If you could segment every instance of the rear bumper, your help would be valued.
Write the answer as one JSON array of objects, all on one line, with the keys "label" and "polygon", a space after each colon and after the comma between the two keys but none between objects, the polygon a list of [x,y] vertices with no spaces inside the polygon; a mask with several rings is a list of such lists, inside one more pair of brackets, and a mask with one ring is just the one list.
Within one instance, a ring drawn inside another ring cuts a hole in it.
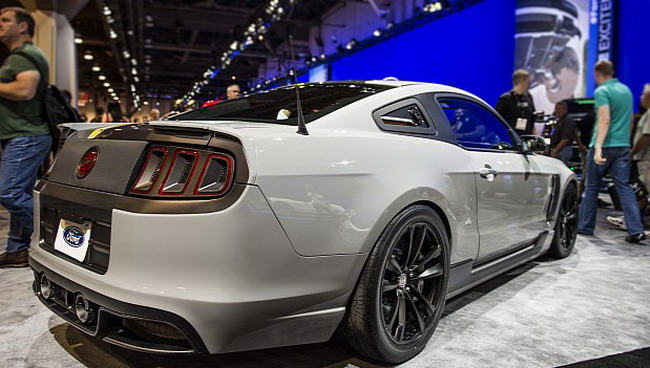
[{"label": "rear bumper", "polygon": [[[181,214],[135,213],[116,208],[110,209],[110,218],[99,219],[110,224],[110,258],[106,272],[101,274],[75,263],[40,245],[40,213],[35,213],[36,229],[30,255],[32,268],[72,294],[81,293],[98,308],[98,318],[103,314],[110,323],[116,318],[136,318],[162,322],[173,325],[187,337],[189,349],[173,349],[158,352],[198,352],[219,353],[325,341],[330,338],[344,314],[345,306],[365,259],[362,255],[303,257],[296,253],[260,190],[254,186],[247,186],[240,197],[232,206],[217,212]],[[41,199],[65,192],[78,193],[73,215],[87,217],[82,190],[56,185],[56,191],[50,191],[47,183],[35,192],[35,208],[41,208]],[[49,302],[38,296],[50,309],[87,333],[110,339],[111,330],[81,324],[65,305]],[[145,345],[133,346],[117,343],[138,350],[165,350]],[[93,203],[101,203],[101,197],[113,195],[93,192]]]},{"label": "rear bumper", "polygon": [[[33,284],[33,290],[41,302],[56,314],[80,330],[92,336],[98,337],[107,342],[137,351],[176,354],[207,353],[208,351],[195,329],[186,320],[179,316],[162,310],[127,303],[108,297],[76,283],[48,269],[30,257],[30,265],[35,273],[35,280]],[[179,337],[176,341],[163,341],[163,339],[150,339],[125,332],[123,328],[122,322],[127,320],[155,322],[168,325],[180,332]],[[82,294],[85,298],[93,303],[92,307],[96,316],[90,324],[81,323],[74,312],[74,298],[75,294]],[[45,299],[40,291],[39,282],[44,275],[50,283],[56,296]]]}]

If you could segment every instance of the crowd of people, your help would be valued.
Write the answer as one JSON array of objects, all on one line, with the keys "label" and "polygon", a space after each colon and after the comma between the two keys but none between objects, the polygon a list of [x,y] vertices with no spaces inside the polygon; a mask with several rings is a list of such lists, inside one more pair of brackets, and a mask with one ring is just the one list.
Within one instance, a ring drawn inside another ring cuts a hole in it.
[{"label": "crowd of people", "polygon": [[[29,12],[21,8],[10,7],[0,9],[0,41],[11,51],[0,69],[0,141],[2,152],[0,167],[0,204],[10,213],[10,227],[5,251],[0,254],[0,267],[18,267],[28,265],[27,252],[33,230],[33,190],[39,168],[49,154],[52,143],[52,136],[43,111],[43,96],[47,85],[49,66],[46,56],[32,41],[35,29],[35,21]],[[639,178],[642,184],[650,188],[650,111],[650,84],[645,87],[641,105],[645,112],[637,121],[632,142],[633,99],[629,88],[615,78],[613,64],[607,60],[596,63],[594,74],[598,87],[595,91],[596,127],[588,148],[581,144],[575,125],[569,116],[567,102],[561,101],[555,107],[556,124],[550,135],[550,156],[556,157],[568,164],[573,154],[573,143],[577,143],[584,157],[583,163],[586,182],[580,209],[579,234],[594,235],[599,191],[603,177],[608,172],[614,182],[624,214],[623,218],[613,218],[609,221],[627,229],[628,235],[625,240],[632,243],[639,243],[646,238],[642,220],[642,213],[630,184],[631,159],[635,160]],[[513,76],[513,89],[500,97],[496,109],[519,135],[544,134],[537,129],[534,101],[529,92],[530,74],[523,70],[517,70]],[[123,113],[119,103],[110,102],[105,109],[98,107],[92,122],[127,122],[131,119]],[[162,116],[158,109],[152,108],[148,115],[134,116],[133,122],[145,122],[159,120]],[[226,98],[230,100],[241,97],[240,85],[232,84],[226,89]],[[463,119],[462,110],[457,119]],[[220,99],[210,103],[220,103]]]},{"label": "crowd of people", "polygon": [[[641,117],[634,120],[633,107],[633,96],[629,88],[614,77],[614,65],[609,61],[599,61],[594,67],[594,77],[598,86],[594,92],[595,112],[595,125],[589,145],[585,147],[574,122],[568,114],[568,105],[566,101],[561,101],[556,104],[554,113],[555,123],[550,133],[550,145],[547,154],[561,160],[569,167],[574,156],[573,145],[577,146],[582,158],[582,179],[584,183],[579,216],[578,233],[587,236],[594,234],[600,191],[603,184],[603,178],[608,174],[614,184],[616,196],[623,211],[623,217],[608,217],[609,222],[627,231],[628,235],[625,240],[631,243],[639,243],[647,238],[643,223],[643,216],[646,210],[647,198],[638,198],[631,185],[631,172],[638,177],[638,184],[650,189],[650,114],[647,110],[650,106],[650,84],[646,85],[641,100]],[[536,112],[533,99],[528,91],[530,76],[526,70],[517,70],[513,75],[513,89],[500,96],[496,108],[506,121],[518,134],[523,136],[532,134],[543,135],[545,124],[541,124],[542,130],[538,131],[535,122],[540,114]],[[648,190],[636,190],[646,194]]]}]

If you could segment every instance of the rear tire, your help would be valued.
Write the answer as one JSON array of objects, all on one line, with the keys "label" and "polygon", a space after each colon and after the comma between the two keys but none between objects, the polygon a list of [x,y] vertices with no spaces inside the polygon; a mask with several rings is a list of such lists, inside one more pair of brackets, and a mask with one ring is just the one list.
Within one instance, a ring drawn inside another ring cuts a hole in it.
[{"label": "rear tire", "polygon": [[423,349],[433,334],[442,314],[446,295],[449,272],[449,241],[445,225],[438,214],[431,208],[423,205],[415,205],[404,210],[390,222],[371,253],[362,273],[343,321],[339,329],[339,336],[358,353],[374,360],[391,364],[401,363],[414,357]]},{"label": "rear tire", "polygon": [[578,193],[575,185],[570,184],[567,188],[559,208],[558,217],[555,226],[555,232],[551,247],[548,252],[549,256],[560,259],[568,257],[572,252],[577,238],[578,222]]}]

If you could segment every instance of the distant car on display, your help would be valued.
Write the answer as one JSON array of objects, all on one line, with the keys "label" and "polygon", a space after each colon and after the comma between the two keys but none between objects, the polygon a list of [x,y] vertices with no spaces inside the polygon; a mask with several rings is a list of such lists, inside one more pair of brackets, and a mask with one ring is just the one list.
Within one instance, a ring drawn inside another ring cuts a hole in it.
[{"label": "distant car on display", "polygon": [[37,228],[29,258],[35,274],[34,290],[44,304],[75,327],[106,342],[139,351],[162,353],[221,353],[326,341],[336,334],[359,353],[374,360],[391,363],[404,362],[420,352],[435,331],[447,299],[516,266],[546,253],[561,258],[570,255],[576,238],[577,202],[575,175],[558,160],[533,153],[544,147],[537,137],[519,138],[485,102],[466,92],[442,85],[393,81],[335,82],[298,85],[307,134],[298,134],[296,87],[285,87],[183,113],[166,121],[102,128],[81,124],[67,126],[71,130],[49,174],[37,185],[35,199]]}]

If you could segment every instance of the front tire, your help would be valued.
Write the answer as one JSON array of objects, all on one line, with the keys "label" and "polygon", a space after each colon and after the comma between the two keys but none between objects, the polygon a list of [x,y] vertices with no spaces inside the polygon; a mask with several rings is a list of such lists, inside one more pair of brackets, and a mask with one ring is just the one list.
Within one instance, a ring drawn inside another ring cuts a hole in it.
[{"label": "front tire", "polygon": [[345,342],[359,353],[374,360],[392,364],[400,363],[411,359],[421,351],[431,337],[440,319],[445,301],[449,272],[449,242],[446,228],[439,215],[432,208],[422,205],[415,205],[404,210],[390,222],[371,253],[359,281],[348,310],[339,330]]},{"label": "front tire", "polygon": [[575,185],[570,184],[567,188],[564,196],[560,205],[558,216],[555,227],[555,234],[550,248],[548,254],[552,257],[560,259],[568,257],[572,252],[577,238],[578,222],[578,193]]}]

